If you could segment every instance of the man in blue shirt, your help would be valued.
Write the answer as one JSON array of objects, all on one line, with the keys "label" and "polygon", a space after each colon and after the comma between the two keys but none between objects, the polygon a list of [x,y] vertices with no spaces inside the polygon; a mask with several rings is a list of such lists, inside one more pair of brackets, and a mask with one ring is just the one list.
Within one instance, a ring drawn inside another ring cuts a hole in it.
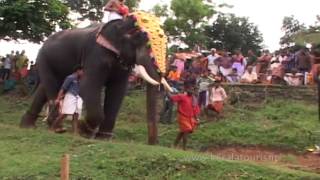
[{"label": "man in blue shirt", "polygon": [[65,80],[63,84],[55,102],[60,108],[60,114],[54,123],[51,129],[57,133],[62,133],[66,131],[63,127],[63,121],[67,115],[72,115],[73,117],[73,124],[72,122],[74,134],[75,133],[77,133],[78,125],[78,120],[80,116],[82,109],[82,105],[83,101],[79,95],[80,85],[80,79],[82,78],[83,74],[83,67],[81,66],[76,66],[74,69],[74,73],[68,76]]}]

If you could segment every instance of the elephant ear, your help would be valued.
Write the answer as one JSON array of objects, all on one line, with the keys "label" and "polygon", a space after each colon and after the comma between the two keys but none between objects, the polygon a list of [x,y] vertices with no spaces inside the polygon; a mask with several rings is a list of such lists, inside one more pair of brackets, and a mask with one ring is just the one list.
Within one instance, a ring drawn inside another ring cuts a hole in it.
[{"label": "elephant ear", "polygon": [[130,36],[131,41],[136,48],[140,48],[144,46],[147,46],[149,41],[149,38],[147,33],[143,31],[139,31]]}]

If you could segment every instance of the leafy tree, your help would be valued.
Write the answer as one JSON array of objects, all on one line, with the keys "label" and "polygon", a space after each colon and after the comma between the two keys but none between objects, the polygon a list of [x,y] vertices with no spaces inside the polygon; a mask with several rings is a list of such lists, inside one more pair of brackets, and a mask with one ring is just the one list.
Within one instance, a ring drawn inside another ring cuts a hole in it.
[{"label": "leafy tree", "polygon": [[[109,1],[107,0],[65,0],[70,8],[71,8],[71,10],[78,12],[81,14],[81,18],[79,19],[84,19],[88,18],[91,20],[101,20],[103,17],[103,9],[104,5]],[[126,3],[127,6],[132,10],[133,10],[138,7],[139,4],[141,0],[127,0]]]},{"label": "leafy tree", "polygon": [[299,33],[300,33],[306,29],[305,25],[301,23],[292,15],[293,16],[290,16],[284,17],[282,25],[282,29],[284,32],[285,33],[283,37],[281,37],[280,42],[281,45],[288,46],[295,41],[292,39]]},{"label": "leafy tree", "polygon": [[163,17],[167,18],[169,15],[168,10],[168,8],[169,10],[168,5],[164,4],[165,5],[156,4],[151,10],[152,13],[158,17]]},{"label": "leafy tree", "polygon": [[26,39],[35,42],[39,42],[50,35],[58,28],[65,29],[71,27],[68,17],[69,12],[67,7],[61,1],[57,0],[35,0],[31,1],[19,0],[0,0],[0,39],[7,37],[7,36],[14,39],[19,39],[17,38]]},{"label": "leafy tree", "polygon": [[205,36],[207,37],[206,42],[206,47],[214,47],[220,49],[225,49],[232,52],[236,50],[240,50],[245,53],[249,50],[253,50],[257,52],[261,50],[261,44],[263,40],[262,36],[257,26],[249,22],[248,18],[241,17],[237,17],[233,14],[219,14],[216,20],[211,26],[206,26]]},{"label": "leafy tree", "polygon": [[[191,48],[197,44],[201,44],[205,38],[203,34],[204,30],[204,26],[215,13],[214,6],[206,1],[198,0],[171,0],[171,12],[169,12],[168,16],[164,23],[164,28],[168,33],[169,36],[175,40],[179,40],[185,43]],[[160,15],[167,15],[163,12],[165,12],[166,7],[155,7],[154,10]]]}]

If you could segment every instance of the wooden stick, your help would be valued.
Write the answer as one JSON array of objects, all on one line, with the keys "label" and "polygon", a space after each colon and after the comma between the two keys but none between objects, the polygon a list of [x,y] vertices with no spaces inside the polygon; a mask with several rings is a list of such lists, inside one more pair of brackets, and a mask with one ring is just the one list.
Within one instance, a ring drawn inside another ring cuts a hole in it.
[{"label": "wooden stick", "polygon": [[70,169],[69,164],[70,158],[69,154],[64,154],[66,155],[63,155],[61,162],[61,180],[69,180],[69,176],[70,172],[69,174]]}]

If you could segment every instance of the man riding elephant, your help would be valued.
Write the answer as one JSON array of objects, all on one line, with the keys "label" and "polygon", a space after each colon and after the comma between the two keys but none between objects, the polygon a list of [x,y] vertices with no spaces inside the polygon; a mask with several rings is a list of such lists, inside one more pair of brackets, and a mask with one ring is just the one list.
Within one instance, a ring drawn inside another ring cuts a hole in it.
[{"label": "man riding elephant", "polygon": [[[134,67],[144,79],[148,82],[147,89],[147,114],[149,134],[149,144],[155,144],[157,141],[156,113],[157,95],[158,87],[162,82],[169,89],[166,81],[162,78],[157,66],[150,55],[150,50],[148,45],[149,39],[147,34],[136,27],[136,18],[133,16],[129,16],[124,19],[112,21],[105,25],[81,29],[68,30],[57,33],[49,37],[39,52],[37,60],[40,82],[30,109],[26,112],[21,121],[21,126],[26,128],[35,127],[37,118],[44,104],[48,101],[53,101],[57,96],[59,90],[66,76],[72,73],[73,67],[78,64],[82,65],[84,69],[83,79],[80,83],[80,95],[83,99],[86,110],[86,119],[84,123],[81,123],[79,128],[83,135],[100,139],[106,139],[111,137],[114,127],[116,118],[126,91],[129,74]],[[101,107],[101,91],[105,87],[105,97],[103,105]],[[55,113],[51,112],[48,121],[50,127]]]}]

